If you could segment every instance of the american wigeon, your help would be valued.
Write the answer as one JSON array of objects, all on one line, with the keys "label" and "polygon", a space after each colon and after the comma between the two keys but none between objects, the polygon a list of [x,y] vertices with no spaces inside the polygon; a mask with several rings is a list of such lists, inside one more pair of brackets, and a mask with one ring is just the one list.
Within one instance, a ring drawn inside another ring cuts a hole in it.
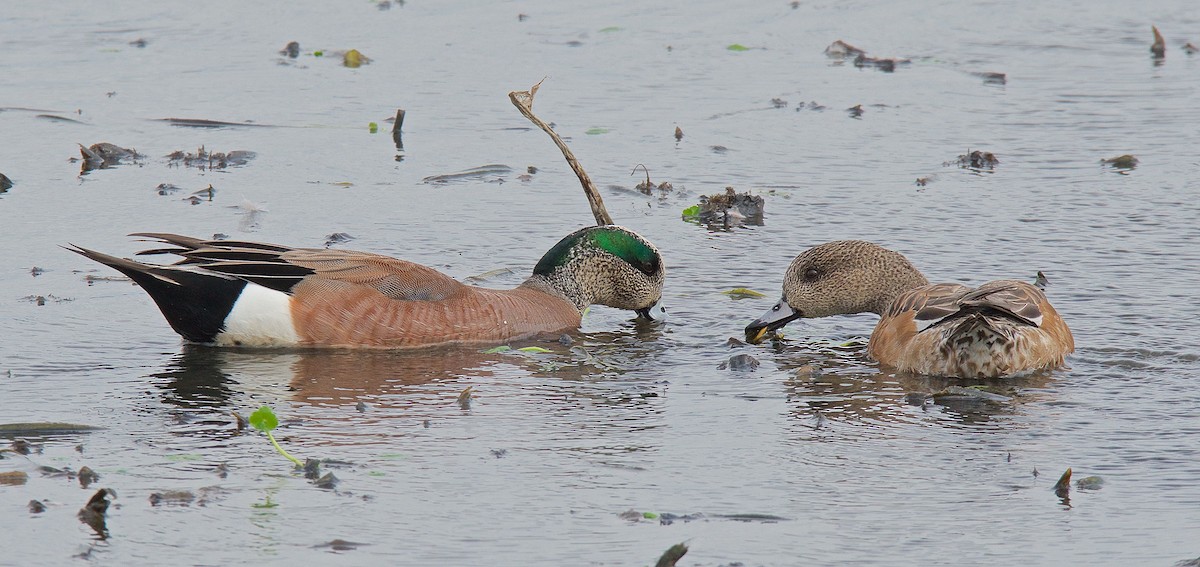
[{"label": "american wigeon", "polygon": [[936,376],[985,377],[1006,376],[1024,371],[1059,366],[1074,349],[1072,333],[1040,289],[1023,281],[995,280],[973,289],[957,284],[931,284],[903,255],[866,241],[834,241],[806,250],[794,259],[785,275],[782,301],[745,328],[747,340],[758,343],[769,333],[796,319],[871,312],[882,317],[869,338],[868,354],[882,364],[900,371]]},{"label": "american wigeon", "polygon": [[115,257],[72,245],[71,250],[123,272],[150,294],[173,329],[188,341],[237,346],[320,346],[400,348],[452,344],[493,343],[578,328],[583,311],[592,303],[636,311],[641,318],[661,319],[666,315],[659,302],[666,268],[657,249],[638,234],[616,225],[583,228],[561,239],[538,262],[531,277],[512,290],[494,290],[465,285],[427,266],[367,252],[297,248],[245,241],[210,241],[172,234],[140,233],[134,235],[173,246],[142,251],[138,255],[173,254],[184,258],[171,265],[155,265]]}]

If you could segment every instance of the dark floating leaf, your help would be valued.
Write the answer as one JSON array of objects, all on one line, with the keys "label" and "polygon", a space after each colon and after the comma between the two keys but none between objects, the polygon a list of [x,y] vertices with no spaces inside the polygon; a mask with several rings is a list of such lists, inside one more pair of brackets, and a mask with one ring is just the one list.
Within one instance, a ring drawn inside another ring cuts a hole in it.
[{"label": "dark floating leaf", "polygon": [[1057,496],[1061,498],[1066,498],[1069,493],[1072,473],[1072,468],[1067,468],[1065,472],[1060,477],[1054,486],[1053,489]]},{"label": "dark floating leaf", "polygon": [[1076,488],[1083,490],[1098,490],[1102,488],[1104,484],[1103,478],[1098,476],[1090,476],[1076,480],[1075,483]]},{"label": "dark floating leaf", "polygon": [[429,176],[422,179],[422,183],[444,183],[486,178],[492,176],[498,176],[512,172],[512,168],[506,165],[500,164],[488,164],[458,172],[453,173]]},{"label": "dark floating leaf", "polygon": [[133,162],[145,156],[132,149],[123,148],[112,143],[102,142],[86,147],[79,143],[82,159],[81,174],[96,169],[105,169],[124,163]]},{"label": "dark floating leaf", "polygon": [[13,187],[13,182],[7,176],[0,172],[0,193],[6,192]]},{"label": "dark floating leaf", "polygon": [[335,244],[340,244],[351,241],[355,237],[343,232],[337,232],[327,235],[325,238],[325,247],[327,248]]},{"label": "dark floating leaf", "polygon": [[288,57],[294,59],[298,57],[300,52],[300,44],[296,41],[290,41],[279,53]]},{"label": "dark floating leaf", "polygon": [[980,170],[992,170],[1000,162],[993,153],[976,150],[958,156],[956,162],[958,166],[965,169]]},{"label": "dark floating leaf", "polygon": [[155,492],[150,494],[149,501],[152,506],[189,506],[195,501],[196,497],[193,492],[185,490],[167,490],[169,491]]},{"label": "dark floating leaf", "polygon": [[457,398],[457,404],[464,410],[469,410],[471,406],[472,394],[473,386],[468,386],[460,392]]},{"label": "dark floating leaf", "polygon": [[29,513],[38,514],[46,511],[46,507],[44,503],[40,501],[36,500],[30,500],[28,504]]},{"label": "dark floating leaf", "polygon": [[1154,58],[1161,59],[1165,57],[1165,40],[1157,28],[1158,27],[1152,25],[1152,31],[1154,39],[1150,50],[1154,57]]},{"label": "dark floating leaf", "polygon": [[166,122],[173,126],[183,127],[204,128],[245,127],[272,127],[271,125],[267,125],[248,122],[239,123],[204,119],[178,118],[164,118],[157,121]]},{"label": "dark floating leaf", "polygon": [[688,548],[683,542],[672,546],[662,554],[656,563],[655,567],[675,567],[677,563],[688,552]]},{"label": "dark floating leaf", "polygon": [[865,51],[847,43],[841,40],[836,40],[827,47],[824,52],[828,57],[836,59],[842,59],[864,55]]},{"label": "dark floating leaf", "polygon": [[227,167],[243,166],[256,157],[256,152],[241,150],[235,150],[227,153],[207,151],[202,145],[194,154],[182,151],[176,151],[167,155],[169,166],[175,166],[192,167],[204,170],[223,169]]},{"label": "dark floating leaf", "polygon": [[677,141],[681,141],[682,137],[683,137],[683,133],[680,127],[678,126],[677,125],[674,135]]},{"label": "dark floating leaf", "polygon": [[145,48],[148,43],[144,38],[139,38],[129,42],[128,45],[138,48]]},{"label": "dark floating leaf", "polygon": [[875,58],[869,57],[864,54],[861,54],[854,58],[854,65],[859,68],[868,67],[872,67],[886,73],[894,72],[897,66],[906,65],[912,62],[908,59],[890,58]]},{"label": "dark floating leaf", "polygon": [[115,490],[105,488],[100,490],[94,494],[84,507],[80,509],[77,516],[82,522],[90,526],[96,533],[100,539],[106,539],[108,536],[108,531],[106,525],[106,512],[110,503],[109,498],[117,498]]},{"label": "dark floating leaf", "polygon": [[1006,84],[1006,74],[995,72],[973,72],[972,74],[983,79],[984,84],[993,84],[1002,85]]},{"label": "dark floating leaf", "polygon": [[707,196],[701,196],[699,205],[683,210],[684,220],[693,220],[706,225],[710,228],[720,228],[727,230],[737,226],[746,225],[762,226],[765,202],[762,196],[748,193],[737,193],[733,187],[726,187],[726,193]]},{"label": "dark floating leaf", "polygon": [[82,433],[105,429],[101,427],[78,424],[55,422],[34,422],[30,423],[10,423],[0,424],[0,432],[6,435],[35,434],[40,434],[44,435],[55,434]]},{"label": "dark floating leaf", "polygon": [[335,551],[349,551],[356,550],[358,547],[368,545],[363,543],[354,542],[340,539],[335,539],[325,543],[314,545],[313,548],[318,549],[329,549]]},{"label": "dark floating leaf", "polygon": [[1042,271],[1038,271],[1036,274],[1034,284],[1037,287],[1044,290],[1049,283],[1048,279]]},{"label": "dark floating leaf", "polygon": [[334,489],[340,481],[332,472],[327,472],[313,483],[317,488],[328,489]]},{"label": "dark floating leaf", "polygon": [[87,466],[82,466],[77,473],[78,479],[82,488],[86,489],[100,478],[100,475]]},{"label": "dark floating leaf", "polygon": [[726,370],[746,372],[752,371],[758,368],[760,363],[757,359],[750,355],[744,353],[731,356],[728,360],[718,365],[717,369],[722,370]]},{"label": "dark floating leaf", "polygon": [[1135,169],[1139,162],[1138,157],[1128,154],[1118,156],[1101,160],[1103,164],[1108,165],[1114,168],[1130,170]]},{"label": "dark floating leaf", "polygon": [[846,109],[849,114],[850,118],[861,118],[864,110],[861,104],[859,104]]}]

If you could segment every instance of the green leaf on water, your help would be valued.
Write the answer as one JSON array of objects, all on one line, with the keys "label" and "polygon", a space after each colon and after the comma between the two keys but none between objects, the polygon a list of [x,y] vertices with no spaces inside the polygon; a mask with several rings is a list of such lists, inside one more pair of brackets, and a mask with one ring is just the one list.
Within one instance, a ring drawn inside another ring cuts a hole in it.
[{"label": "green leaf on water", "polygon": [[324,54],[325,53],[321,50],[316,50],[318,51],[314,51],[313,55],[316,57],[322,57]]},{"label": "green leaf on water", "polygon": [[370,122],[368,126],[369,131],[372,135],[378,132],[378,124],[375,122]]},{"label": "green leaf on water", "polygon": [[250,424],[256,429],[263,432],[270,432],[278,427],[278,420],[270,407],[264,405],[252,413],[249,419]]},{"label": "green leaf on water", "polygon": [[682,215],[684,219],[693,218],[698,217],[700,212],[700,205],[694,205],[687,208],[682,211]]},{"label": "green leaf on water", "polygon": [[610,130],[606,128],[597,127],[593,127],[588,129],[585,133],[588,135],[599,135],[608,133]]},{"label": "green leaf on water", "polygon": [[498,346],[488,349],[481,351],[482,353],[486,354],[503,353],[512,350],[512,347],[505,345]]},{"label": "green leaf on water", "polygon": [[731,51],[739,52],[748,51],[750,48],[740,44],[735,43],[728,46],[727,49]]},{"label": "green leaf on water", "polygon": [[367,476],[376,477],[382,477],[386,476],[386,473],[382,471],[369,471]]},{"label": "green leaf on water", "polygon": [[723,291],[721,293],[735,299],[758,298],[766,297],[765,294],[746,288],[739,287]]},{"label": "green leaf on water", "polygon": [[656,519],[660,516],[658,514],[651,512],[645,512],[642,514],[643,518],[650,519]]},{"label": "green leaf on water", "polygon": [[165,457],[167,461],[176,462],[190,462],[203,460],[203,456],[196,454],[188,454],[172,454]]},{"label": "green leaf on water", "polygon": [[609,26],[599,30],[600,33],[608,33],[620,31],[623,29],[617,26]]},{"label": "green leaf on water", "polygon": [[517,349],[522,352],[535,353],[549,353],[554,351],[542,347],[531,346]]}]

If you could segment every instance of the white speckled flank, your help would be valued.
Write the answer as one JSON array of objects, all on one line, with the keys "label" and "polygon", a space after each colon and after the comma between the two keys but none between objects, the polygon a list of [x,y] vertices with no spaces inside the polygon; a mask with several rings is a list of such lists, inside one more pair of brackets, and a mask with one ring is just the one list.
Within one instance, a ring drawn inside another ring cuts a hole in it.
[{"label": "white speckled flank", "polygon": [[290,303],[290,295],[252,283],[248,283],[233,306],[225,321],[224,329],[215,339],[216,344],[226,346],[292,346],[298,344],[298,335],[294,327]]}]

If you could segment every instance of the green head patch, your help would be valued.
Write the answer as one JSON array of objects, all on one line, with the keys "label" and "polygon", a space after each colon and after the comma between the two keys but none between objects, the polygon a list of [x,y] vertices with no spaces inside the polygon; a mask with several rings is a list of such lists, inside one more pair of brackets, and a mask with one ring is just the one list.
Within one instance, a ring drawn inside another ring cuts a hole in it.
[{"label": "green head patch", "polygon": [[580,246],[592,247],[604,250],[627,262],[643,273],[651,276],[661,271],[661,260],[657,252],[647,243],[627,230],[613,227],[589,227],[579,230],[563,238],[544,255],[534,268],[534,275],[548,275],[555,269],[567,263],[570,259],[572,250]]}]

